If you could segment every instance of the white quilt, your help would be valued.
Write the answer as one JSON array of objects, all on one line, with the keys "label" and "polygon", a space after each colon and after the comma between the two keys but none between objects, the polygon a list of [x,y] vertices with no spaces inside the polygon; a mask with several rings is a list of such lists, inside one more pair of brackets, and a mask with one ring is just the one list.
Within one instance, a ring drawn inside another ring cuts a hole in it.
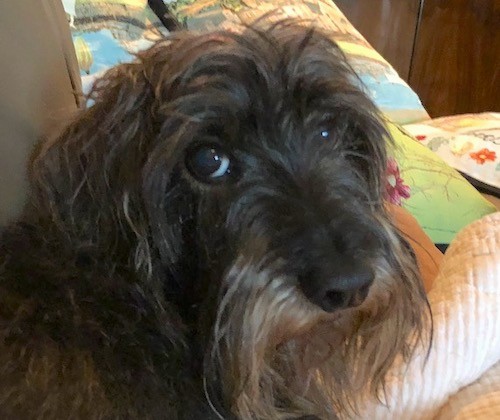
[{"label": "white quilt", "polygon": [[391,373],[387,388],[387,405],[374,403],[362,411],[361,419],[394,419],[401,420],[420,419],[450,420],[467,419],[500,419],[500,212],[487,216],[467,227],[459,233],[445,255],[440,273],[428,295],[434,318],[434,341],[426,364],[422,363],[427,352],[422,348],[410,367],[396,366]]}]

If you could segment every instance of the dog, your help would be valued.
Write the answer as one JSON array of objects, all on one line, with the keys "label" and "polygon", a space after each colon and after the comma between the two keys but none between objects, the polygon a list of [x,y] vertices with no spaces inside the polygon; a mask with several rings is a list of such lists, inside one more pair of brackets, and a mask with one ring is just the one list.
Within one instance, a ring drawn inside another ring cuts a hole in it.
[{"label": "dog", "polygon": [[40,142],[29,161],[30,194],[21,216],[2,230],[0,245],[0,417],[7,419],[291,419],[302,418],[331,419],[354,414],[369,395],[382,399],[386,374],[397,357],[410,362],[416,347],[429,341],[431,315],[414,255],[390,217],[384,199],[387,151],[391,141],[379,112],[360,87],[358,79],[335,42],[320,31],[297,22],[285,21],[271,24],[257,23],[238,31],[220,31],[198,34],[181,31],[138,54],[136,61],[113,68],[93,86],[90,106],[79,114],[56,139]]}]

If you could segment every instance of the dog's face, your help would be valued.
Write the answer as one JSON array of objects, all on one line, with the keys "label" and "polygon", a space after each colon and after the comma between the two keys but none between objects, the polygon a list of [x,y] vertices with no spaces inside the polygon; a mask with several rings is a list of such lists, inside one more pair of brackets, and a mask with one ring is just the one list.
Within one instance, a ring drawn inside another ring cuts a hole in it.
[{"label": "dog's face", "polygon": [[[178,314],[194,344],[201,347],[200,368],[207,398],[216,409],[244,418],[269,418],[306,415],[333,417],[335,411],[355,405],[364,385],[377,392],[391,363],[400,354],[407,356],[420,337],[427,320],[426,303],[415,262],[387,215],[383,200],[387,134],[373,105],[356,86],[356,79],[337,46],[322,34],[284,22],[266,30],[247,29],[241,34],[179,35],[139,56],[139,62],[117,68],[95,86],[95,104],[58,142],[46,148],[34,162],[35,171],[52,188],[39,188],[52,204],[67,195],[72,198],[51,211],[66,229],[97,244],[114,241],[117,261],[133,265],[139,279]],[[60,171],[70,173],[62,180]]]}]

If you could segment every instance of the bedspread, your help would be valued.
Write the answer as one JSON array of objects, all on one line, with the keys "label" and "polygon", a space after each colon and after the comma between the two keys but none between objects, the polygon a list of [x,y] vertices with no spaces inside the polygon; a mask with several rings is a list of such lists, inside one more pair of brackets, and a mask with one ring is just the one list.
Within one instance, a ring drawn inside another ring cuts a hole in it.
[{"label": "bedspread", "polygon": [[434,317],[434,337],[431,349],[426,361],[427,348],[420,348],[415,359],[409,368],[397,363],[388,378],[386,406],[380,403],[373,403],[365,408],[360,417],[366,419],[437,419],[441,420],[473,418],[500,419],[500,211],[472,223],[458,234],[445,255],[440,272],[428,296]]}]

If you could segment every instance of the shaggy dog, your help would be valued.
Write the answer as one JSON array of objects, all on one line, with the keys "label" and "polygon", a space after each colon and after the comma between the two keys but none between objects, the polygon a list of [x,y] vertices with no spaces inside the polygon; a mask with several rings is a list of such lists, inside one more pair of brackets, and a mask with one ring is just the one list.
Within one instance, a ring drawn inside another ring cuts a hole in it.
[{"label": "shaggy dog", "polygon": [[386,373],[396,358],[410,359],[417,343],[428,341],[430,314],[415,259],[384,206],[387,133],[375,107],[359,88],[358,81],[336,44],[318,31],[290,22],[249,27],[238,33],[222,31],[204,34],[179,32],[139,55],[136,62],[113,68],[93,86],[92,105],[81,113],[57,139],[40,143],[29,164],[31,193],[22,216],[3,230],[0,245],[0,417],[4,419],[249,419],[310,418],[331,419],[353,413],[368,392],[381,399]]}]

